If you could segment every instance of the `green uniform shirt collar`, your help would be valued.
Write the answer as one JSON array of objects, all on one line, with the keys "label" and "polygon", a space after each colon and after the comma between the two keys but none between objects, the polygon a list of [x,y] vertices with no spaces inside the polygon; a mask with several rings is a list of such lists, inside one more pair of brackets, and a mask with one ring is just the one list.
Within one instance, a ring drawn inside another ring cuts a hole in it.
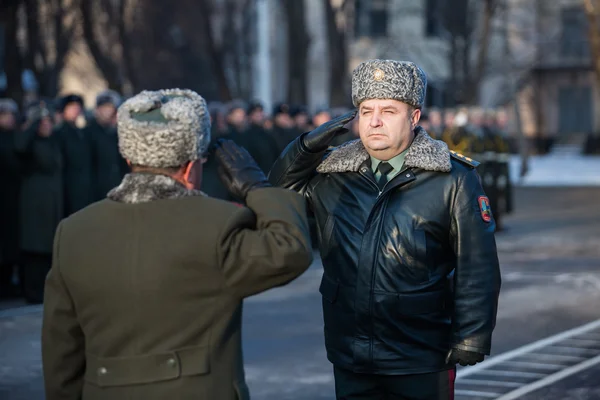
[{"label": "green uniform shirt collar", "polygon": [[[394,169],[387,175],[390,176],[394,176],[402,170],[404,163],[405,158],[409,148],[407,148],[401,153],[391,159],[387,161]],[[370,156],[372,172],[377,175],[377,167],[382,161],[372,156]]]}]

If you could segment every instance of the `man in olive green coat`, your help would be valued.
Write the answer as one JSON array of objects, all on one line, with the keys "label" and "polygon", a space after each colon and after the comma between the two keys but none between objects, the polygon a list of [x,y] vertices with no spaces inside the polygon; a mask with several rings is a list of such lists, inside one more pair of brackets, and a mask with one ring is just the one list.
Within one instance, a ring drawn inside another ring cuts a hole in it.
[{"label": "man in olive green coat", "polygon": [[313,259],[303,197],[291,191],[271,187],[263,173],[247,152],[228,141],[221,142],[216,152],[226,186],[247,205],[242,206],[208,197],[198,190],[202,173],[202,158],[210,139],[210,125],[205,100],[193,91],[174,89],[155,92],[143,92],[125,102],[118,111],[119,150],[132,166],[132,172],[102,200],[63,220],[57,230],[54,243],[53,264],[46,283],[42,344],[43,365],[47,400],[186,399],[224,400],[249,399],[242,362],[241,331],[242,300],[246,297],[289,282],[308,268]]}]

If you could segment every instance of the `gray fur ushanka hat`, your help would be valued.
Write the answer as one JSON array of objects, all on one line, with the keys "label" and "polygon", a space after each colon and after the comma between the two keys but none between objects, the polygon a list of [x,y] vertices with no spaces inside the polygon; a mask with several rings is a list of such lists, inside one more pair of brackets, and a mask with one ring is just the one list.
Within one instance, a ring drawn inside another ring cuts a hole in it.
[{"label": "gray fur ushanka hat", "polygon": [[190,161],[197,160],[206,151],[210,141],[210,118],[205,99],[193,91],[185,89],[166,89],[158,91],[144,91],[126,101],[119,107],[117,116],[118,126],[119,149],[122,156],[135,165],[158,168],[178,167]]},{"label": "gray fur ushanka hat", "polygon": [[364,100],[375,99],[390,99],[397,100],[418,108],[422,108],[424,104],[427,82],[426,76],[422,69],[413,62],[375,59],[363,62],[355,68],[352,74],[352,99],[354,106],[358,107]]}]

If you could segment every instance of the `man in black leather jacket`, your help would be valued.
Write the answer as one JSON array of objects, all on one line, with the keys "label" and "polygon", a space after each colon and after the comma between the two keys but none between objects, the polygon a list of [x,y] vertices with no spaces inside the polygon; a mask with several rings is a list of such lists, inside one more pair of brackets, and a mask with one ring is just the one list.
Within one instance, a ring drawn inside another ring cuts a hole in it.
[{"label": "man in black leather jacket", "polygon": [[[426,76],[414,63],[371,59],[357,67],[352,76],[352,98],[357,110],[328,122],[290,143],[275,163],[270,174],[271,183],[302,192],[316,218],[324,273],[321,285],[327,354],[334,367],[337,399],[452,399],[456,365],[474,365],[490,353],[492,332],[494,328],[501,281],[494,234],[495,223],[476,170],[477,162],[450,151],[445,143],[433,139],[418,125],[426,89]],[[360,138],[336,148],[328,146],[333,139],[347,130],[343,126],[355,117],[357,111]]]}]

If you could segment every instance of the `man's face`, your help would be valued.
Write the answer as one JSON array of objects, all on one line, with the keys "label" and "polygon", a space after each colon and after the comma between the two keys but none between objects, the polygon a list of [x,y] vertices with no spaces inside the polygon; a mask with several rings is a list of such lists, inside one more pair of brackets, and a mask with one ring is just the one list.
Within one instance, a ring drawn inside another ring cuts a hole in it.
[{"label": "man's face", "polygon": [[432,111],[429,115],[429,119],[430,125],[435,127],[443,125],[442,124],[442,117],[440,112],[438,111]]},{"label": "man's face", "polygon": [[320,112],[313,117],[313,122],[316,127],[317,127],[331,120],[331,115],[327,112]]},{"label": "man's face", "polygon": [[53,127],[51,118],[49,117],[45,117],[40,120],[40,123],[38,129],[38,135],[42,137],[47,137],[51,136]]},{"label": "man's face", "polygon": [[283,128],[289,128],[293,127],[293,120],[289,114],[285,113],[280,113],[275,116],[274,120],[276,125]]},{"label": "man's face", "polygon": [[97,107],[95,112],[97,121],[102,125],[107,126],[113,125],[116,121],[115,117],[117,111],[116,107],[112,104],[104,104],[98,107]]},{"label": "man's face", "polygon": [[469,120],[470,124],[471,124],[478,127],[479,126],[483,125],[483,115],[480,113],[476,112],[469,114]]},{"label": "man's face", "polygon": [[265,117],[264,112],[262,109],[256,109],[249,114],[249,119],[252,124],[258,125],[262,125],[264,122]]},{"label": "man's face", "polygon": [[506,129],[508,125],[508,115],[505,111],[501,111],[497,113],[496,117],[495,122],[500,129]]},{"label": "man's face", "polygon": [[74,122],[77,118],[82,112],[82,108],[79,103],[78,103],[72,102],[74,103],[68,103],[65,107],[63,113],[63,120],[70,122]]},{"label": "man's face", "polygon": [[240,108],[236,108],[229,113],[228,118],[228,122],[233,125],[236,126],[241,126],[245,123],[246,115],[245,110],[244,110]]},{"label": "man's face", "polygon": [[306,126],[309,122],[309,117],[307,114],[303,113],[299,113],[294,117],[294,121],[297,127],[302,127]]},{"label": "man's face", "polygon": [[447,127],[453,126],[455,114],[452,112],[446,112],[444,115],[444,125]]},{"label": "man's face", "polygon": [[361,140],[369,154],[380,160],[387,161],[400,153],[408,147],[412,141],[414,135],[413,131],[420,118],[420,110],[417,110],[405,103],[395,100],[370,99],[361,103],[359,107],[359,133]]},{"label": "man's face", "polygon": [[4,129],[5,130],[12,130],[16,128],[16,119],[15,115],[11,112],[0,112],[0,128]]}]

